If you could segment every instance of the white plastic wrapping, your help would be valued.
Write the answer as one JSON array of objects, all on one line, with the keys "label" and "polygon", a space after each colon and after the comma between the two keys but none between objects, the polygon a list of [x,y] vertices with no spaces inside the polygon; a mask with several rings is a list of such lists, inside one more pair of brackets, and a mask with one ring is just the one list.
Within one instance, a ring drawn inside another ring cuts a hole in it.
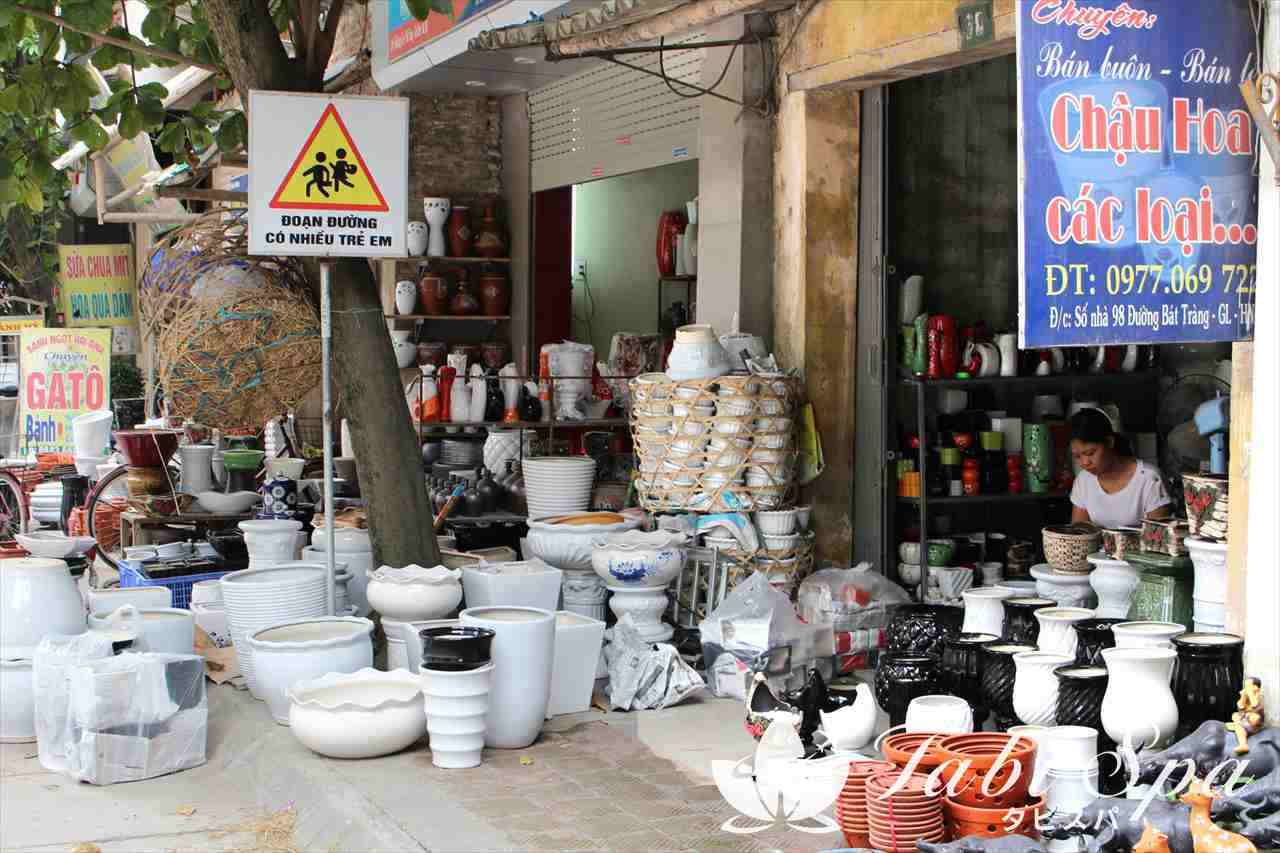
[{"label": "white plastic wrapping", "polygon": [[797,597],[797,605],[800,617],[810,624],[830,624],[838,631],[851,631],[886,627],[889,620],[888,607],[910,601],[910,597],[900,586],[874,571],[869,563],[861,563],[850,569],[827,569],[816,572],[801,582]]},{"label": "white plastic wrapping", "polygon": [[203,659],[196,655],[147,654],[125,653],[117,656],[85,660],[65,666],[63,683],[39,684],[36,697],[40,752],[48,752],[59,771],[79,780],[101,785],[152,778],[205,763],[208,721]]},{"label": "white plastic wrapping", "polygon": [[54,750],[55,741],[66,725],[70,702],[70,683],[68,674],[70,669],[85,662],[111,657],[113,651],[111,635],[98,631],[88,631],[74,636],[49,635],[42,640],[35,650],[33,665],[33,681],[36,729],[39,761],[44,768],[56,772],[66,772],[69,766],[66,756]]},{"label": "white plastic wrapping", "polygon": [[654,645],[644,641],[635,629],[633,617],[626,613],[609,632],[610,641],[603,649],[608,666],[610,703],[612,708],[620,710],[662,709],[677,704],[705,687],[703,680],[680,656],[674,646],[667,644]]},{"label": "white plastic wrapping", "polygon": [[[791,661],[798,661],[805,648],[812,648],[813,629],[799,620],[789,598],[772,587],[763,573],[756,572],[732,590],[715,610],[699,624],[704,659],[710,667],[723,669],[730,666],[731,661],[721,659],[726,653],[743,664],[748,664],[768,650],[784,646],[792,647]],[[724,694],[716,678],[711,678],[711,689],[718,695],[736,696],[737,689]]]}]

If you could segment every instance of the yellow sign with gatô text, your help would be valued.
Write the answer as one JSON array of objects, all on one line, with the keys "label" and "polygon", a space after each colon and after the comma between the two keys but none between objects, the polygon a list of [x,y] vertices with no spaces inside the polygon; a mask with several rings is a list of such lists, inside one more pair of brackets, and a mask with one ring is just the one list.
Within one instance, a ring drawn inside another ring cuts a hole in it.
[{"label": "yellow sign with gat\u00f4 text", "polygon": [[59,306],[67,326],[123,326],[136,324],[136,285],[132,268],[132,247],[128,243],[102,245],[62,245],[58,247],[60,266],[59,279],[60,283]]},{"label": "yellow sign with gat\u00f4 text", "polygon": [[110,402],[111,329],[68,329],[47,328],[22,330],[20,339],[19,426],[19,448],[21,453],[74,452],[71,423],[75,417],[86,412],[107,408]]}]

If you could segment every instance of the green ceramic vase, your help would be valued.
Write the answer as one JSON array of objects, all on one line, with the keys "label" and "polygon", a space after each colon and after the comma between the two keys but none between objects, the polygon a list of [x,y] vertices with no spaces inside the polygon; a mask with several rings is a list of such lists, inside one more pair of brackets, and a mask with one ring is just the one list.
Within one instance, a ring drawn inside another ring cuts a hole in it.
[{"label": "green ceramic vase", "polygon": [[1023,425],[1023,448],[1026,471],[1026,484],[1029,492],[1042,494],[1048,491],[1053,479],[1054,457],[1054,448],[1051,431],[1047,424],[1034,423]]},{"label": "green ceramic vase", "polygon": [[928,314],[922,313],[914,319],[915,337],[914,361],[911,371],[918,376],[923,376],[927,370]]}]

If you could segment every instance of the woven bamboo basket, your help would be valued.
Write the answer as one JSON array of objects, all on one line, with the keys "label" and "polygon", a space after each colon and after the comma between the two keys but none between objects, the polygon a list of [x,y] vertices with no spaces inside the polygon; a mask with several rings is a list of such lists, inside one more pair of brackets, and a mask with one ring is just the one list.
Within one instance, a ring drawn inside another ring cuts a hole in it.
[{"label": "woven bamboo basket", "polygon": [[748,511],[758,509],[784,509],[794,504],[796,493],[798,413],[802,388],[800,380],[781,376],[726,376],[711,380],[673,381],[660,374],[647,374],[631,381],[631,428],[638,465],[636,485],[640,503],[647,511]]},{"label": "woven bamboo basket", "polygon": [[1042,530],[1044,553],[1049,565],[1061,572],[1075,574],[1088,574],[1092,568],[1087,558],[1098,551],[1101,545],[1101,530],[1092,525],[1082,524],[1047,526]]}]

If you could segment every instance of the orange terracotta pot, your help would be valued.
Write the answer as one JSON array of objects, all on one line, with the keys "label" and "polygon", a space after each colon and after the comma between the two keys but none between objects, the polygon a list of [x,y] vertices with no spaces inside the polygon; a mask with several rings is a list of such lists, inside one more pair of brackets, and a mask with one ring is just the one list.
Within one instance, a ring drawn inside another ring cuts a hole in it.
[{"label": "orange terracotta pot", "polygon": [[1006,759],[995,765],[1006,745],[1016,736],[997,733],[975,733],[948,737],[942,741],[940,748],[944,761],[942,777],[949,791],[956,791],[954,799],[961,804],[981,808],[1007,807],[1026,803],[1036,751],[1035,743],[1025,738],[1017,738]]},{"label": "orange terracotta pot", "polygon": [[922,733],[899,733],[886,738],[881,745],[881,749],[886,758],[898,767],[905,767],[923,743],[928,742],[917,766],[918,771],[926,773],[944,760],[940,750],[940,743],[948,736],[941,733]]},{"label": "orange terracotta pot", "polygon": [[950,798],[945,801],[945,810],[948,831],[954,839],[972,835],[992,838],[1015,834],[1038,840],[1040,836],[1036,826],[1036,815],[1044,806],[1044,798],[1038,797],[1020,806],[989,808],[981,808],[966,805]]}]

